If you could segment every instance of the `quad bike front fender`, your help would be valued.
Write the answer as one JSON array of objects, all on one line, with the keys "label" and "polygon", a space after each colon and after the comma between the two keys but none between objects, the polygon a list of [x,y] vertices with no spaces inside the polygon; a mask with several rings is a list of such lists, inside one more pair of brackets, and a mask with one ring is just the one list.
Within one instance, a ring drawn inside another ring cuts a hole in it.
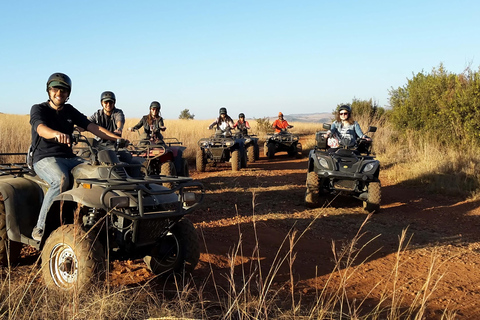
[{"label": "quad bike front fender", "polygon": [[[129,205],[131,207],[138,207],[138,198],[121,190],[115,190],[107,191],[102,198],[105,188],[97,186],[93,186],[91,189],[77,188],[64,192],[55,198],[55,202],[68,201],[78,203],[78,204],[92,208],[102,208],[109,211],[108,205],[110,201],[110,198],[118,196],[126,196],[130,198]],[[142,200],[144,206],[151,206],[164,203],[178,202],[178,196],[172,192],[167,194],[159,195],[153,195],[145,196]],[[159,190],[169,190],[168,188],[158,185],[151,185],[152,190],[156,191]]]},{"label": "quad bike front fender", "polygon": [[6,217],[6,223],[7,235],[10,240],[14,241],[27,243],[28,241],[21,234],[30,236],[32,230],[36,224],[41,205],[44,197],[42,189],[38,184],[28,179],[20,177],[13,178],[2,179],[0,183],[0,201],[4,202]]}]

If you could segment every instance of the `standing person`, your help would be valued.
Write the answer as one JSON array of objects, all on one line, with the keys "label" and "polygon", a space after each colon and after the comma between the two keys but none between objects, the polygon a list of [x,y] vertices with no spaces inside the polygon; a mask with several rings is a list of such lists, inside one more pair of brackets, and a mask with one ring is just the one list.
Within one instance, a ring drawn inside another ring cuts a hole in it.
[{"label": "standing person", "polygon": [[238,121],[234,124],[233,128],[235,128],[239,130],[245,135],[249,134],[247,130],[251,129],[249,125],[248,121],[245,120],[245,116],[244,113],[240,113],[238,117],[239,117]]},{"label": "standing person", "polygon": [[339,146],[344,147],[352,147],[356,146],[358,138],[366,139],[368,141],[372,141],[368,136],[364,135],[357,121],[355,121],[352,115],[352,111],[350,105],[341,105],[338,109],[336,116],[336,121],[333,122],[330,129],[325,135],[326,138],[333,138],[328,140],[329,146],[334,148]]},{"label": "standing person", "polygon": [[281,133],[282,131],[286,131],[286,129],[294,128],[293,127],[293,125],[289,125],[287,121],[285,119],[284,121],[283,113],[281,112],[279,112],[278,117],[279,118],[275,120],[272,125],[275,130],[275,133]]},{"label": "standing person", "polygon": [[142,126],[144,129],[145,139],[149,140],[155,143],[163,143],[163,136],[160,131],[165,131],[166,129],[163,118],[160,114],[160,110],[161,106],[158,101],[153,101],[150,105],[150,114],[143,116],[141,120],[134,126],[127,129],[129,131],[134,131],[140,129]]},{"label": "standing person", "polygon": [[55,197],[70,187],[70,171],[76,166],[84,162],[82,158],[75,156],[72,150],[71,136],[75,125],[87,130],[103,139],[114,140],[121,138],[106,129],[90,122],[86,116],[81,113],[71,105],[66,103],[71,92],[72,83],[70,78],[62,73],[54,73],[48,78],[46,89],[49,98],[47,102],[33,105],[30,112],[30,118],[33,152],[33,167],[37,175],[50,185],[44,197],[37,223],[32,232],[32,238],[39,242],[43,235],[47,213]]},{"label": "standing person", "polygon": [[[123,111],[120,109],[116,108],[116,98],[114,93],[110,91],[104,91],[101,95],[100,101],[103,108],[98,110],[89,118],[90,122],[94,123],[120,136],[122,135],[122,131],[125,123],[125,119]],[[96,137],[97,141],[101,138]]]},{"label": "standing person", "polygon": [[230,129],[234,127],[234,123],[231,117],[227,115],[227,110],[225,107],[221,107],[219,111],[219,117],[208,126],[208,129],[212,129],[215,125],[217,130],[221,130],[224,132],[229,133]]}]

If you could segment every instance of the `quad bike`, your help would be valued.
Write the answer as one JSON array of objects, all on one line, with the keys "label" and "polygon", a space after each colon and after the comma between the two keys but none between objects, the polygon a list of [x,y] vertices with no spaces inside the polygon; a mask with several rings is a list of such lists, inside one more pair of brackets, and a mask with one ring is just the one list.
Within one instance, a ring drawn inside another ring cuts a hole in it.
[{"label": "quad bike", "polygon": [[246,132],[245,131],[243,132],[239,130],[235,132],[235,136],[239,138],[243,138],[245,140],[244,143],[245,149],[246,151],[247,161],[252,163],[258,160],[259,160],[259,148],[258,141],[259,139],[255,136],[257,135],[250,135]]},{"label": "quad bike", "polygon": [[[132,259],[143,258],[150,270],[156,274],[192,272],[198,262],[200,253],[198,237],[194,225],[184,216],[195,210],[203,201],[205,191],[203,185],[187,177],[143,176],[131,176],[128,169],[139,168],[140,164],[121,162],[116,154],[122,154],[126,160],[131,154],[117,149],[125,141],[120,138],[114,150],[94,150],[83,135],[73,135],[73,141],[86,143],[90,149],[90,160],[72,169],[73,186],[55,198],[48,211],[43,238],[39,242],[32,239],[31,234],[36,222],[45,193],[49,186],[23,163],[0,164],[0,264],[14,263],[18,258],[23,243],[41,250],[42,276],[48,288],[68,290],[84,289],[97,279],[105,277],[107,260],[112,257],[118,259]],[[175,188],[170,189],[160,185],[166,182],[175,182]]]},{"label": "quad bike", "polygon": [[[368,212],[374,213],[379,211],[381,200],[381,184],[379,178],[380,164],[371,153],[371,142],[364,139],[359,139],[354,147],[346,148],[341,147],[337,148],[329,148],[325,137],[326,131],[320,131],[316,133],[316,146],[309,154],[306,187],[305,201],[307,206],[312,207],[318,206],[322,204],[322,199],[328,194],[335,194],[340,193],[354,197],[363,201],[363,208]],[[331,124],[325,124],[324,123],[323,128],[330,131]],[[376,132],[376,127],[369,127],[368,132]]]},{"label": "quad bike", "polygon": [[302,146],[299,140],[299,136],[291,133],[286,130],[288,129],[283,129],[281,132],[267,135],[266,140],[264,146],[264,155],[268,157],[268,159],[273,159],[274,155],[279,152],[287,152],[289,156],[294,157],[301,158]]},{"label": "quad bike", "polygon": [[[154,141],[146,139],[132,141],[132,144],[128,145],[127,149],[137,161],[142,163],[146,169],[146,174],[151,175],[180,176],[189,177],[189,172],[188,161],[183,157],[183,153],[186,148],[177,138],[163,138],[163,140],[158,141]],[[171,188],[171,184],[168,183],[164,185]]]},{"label": "quad bike", "polygon": [[215,134],[208,138],[203,138],[198,141],[198,146],[196,154],[196,167],[197,171],[204,172],[209,161],[215,165],[218,163],[230,162],[231,164],[232,171],[236,171],[247,167],[247,156],[245,150],[245,143],[246,139],[241,135],[231,135],[230,131],[226,131],[216,130]]}]

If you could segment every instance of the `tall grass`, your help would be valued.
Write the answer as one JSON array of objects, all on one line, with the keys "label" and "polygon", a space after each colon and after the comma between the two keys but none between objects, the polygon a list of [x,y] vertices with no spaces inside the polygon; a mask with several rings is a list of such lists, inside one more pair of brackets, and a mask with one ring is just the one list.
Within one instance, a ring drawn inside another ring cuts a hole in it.
[{"label": "tall grass", "polygon": [[[324,281],[323,288],[317,290],[313,300],[305,302],[297,289],[294,273],[297,243],[308,231],[317,217],[323,215],[321,210],[304,230],[292,229],[285,237],[272,263],[265,267],[257,235],[255,219],[252,223],[257,243],[252,252],[246,252],[243,247],[240,221],[238,227],[240,240],[230,253],[230,271],[226,274],[227,284],[220,286],[211,266],[212,273],[205,279],[188,278],[184,282],[169,278],[170,285],[159,288],[157,278],[145,284],[131,287],[96,286],[85,292],[60,293],[46,290],[38,279],[38,270],[36,266],[31,267],[30,272],[22,275],[22,282],[14,278],[20,276],[8,270],[0,275],[0,319],[28,318],[33,319],[142,319],[164,317],[170,319],[377,319],[424,319],[429,299],[444,276],[440,271],[441,261],[433,251],[431,266],[425,273],[425,282],[412,283],[400,277],[402,273],[403,256],[407,246],[405,230],[401,235],[394,265],[390,277],[373,284],[368,295],[359,300],[351,297],[349,287],[364,266],[366,259],[360,260],[361,253],[373,239],[361,245],[360,240],[365,236],[362,229],[369,217],[364,222],[352,240],[344,243],[332,243],[333,260],[335,264],[331,273]],[[281,268],[286,266],[291,279],[285,284],[276,284]],[[412,295],[403,293],[402,288],[413,287],[420,288]],[[237,264],[238,259],[246,256],[253,260],[249,267],[246,263]],[[444,311],[443,319],[454,319],[455,314]],[[376,305],[369,305],[371,300],[376,301]],[[373,295],[374,291],[381,293]]]},{"label": "tall grass", "polygon": [[[382,164],[381,178],[390,183],[401,183],[426,186],[430,191],[463,196],[475,199],[480,198],[480,146],[475,145],[459,148],[454,145],[439,145],[436,141],[415,132],[405,135],[399,134],[384,116],[373,121],[367,117],[361,117],[357,119],[365,133],[369,126],[376,126],[378,130],[373,134],[369,134],[374,140],[374,152]],[[29,117],[25,115],[18,115],[0,114],[0,153],[26,152],[31,141],[30,132]],[[214,120],[165,120],[167,129],[163,135],[168,138],[176,138],[186,146],[185,157],[191,161],[195,158],[198,139],[210,136],[213,132],[206,127]],[[293,122],[294,128],[290,131],[300,135],[305,155],[315,146],[315,132],[323,130],[321,123],[301,123]],[[257,129],[255,121],[250,121],[251,129],[250,134],[257,134],[260,139],[260,145],[264,141],[265,135]],[[138,140],[139,136],[137,132],[128,132],[124,129],[123,137],[131,141]],[[125,128],[131,127],[137,123],[139,119],[126,119]]]}]

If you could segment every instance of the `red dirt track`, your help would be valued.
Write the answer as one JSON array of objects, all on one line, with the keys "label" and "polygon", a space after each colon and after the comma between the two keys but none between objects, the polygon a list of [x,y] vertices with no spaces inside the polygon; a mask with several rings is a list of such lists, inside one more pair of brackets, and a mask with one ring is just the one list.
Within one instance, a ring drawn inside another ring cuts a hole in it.
[{"label": "red dirt track", "polygon": [[[201,208],[188,217],[195,225],[199,233],[202,251],[199,264],[193,275],[197,286],[207,282],[206,290],[212,290],[212,272],[217,285],[227,287],[232,261],[235,265],[235,281],[242,283],[244,274],[259,274],[258,265],[264,282],[271,267],[287,254],[289,247],[288,233],[295,230],[298,241],[294,246],[295,260],[290,269],[287,260],[281,265],[273,282],[273,288],[288,287],[293,279],[295,292],[301,293],[303,303],[310,302],[329,280],[331,291],[341,279],[340,273],[356,270],[345,285],[349,299],[360,301],[367,297],[363,306],[369,308],[377,305],[384,290],[392,290],[392,279],[401,233],[405,229],[408,245],[401,257],[396,291],[407,308],[425,283],[431,265],[436,268],[433,280],[443,277],[429,298],[427,319],[439,319],[445,309],[456,311],[458,319],[480,319],[480,215],[479,202],[463,202],[455,198],[425,193],[421,188],[402,185],[393,185],[382,179],[382,211],[371,216],[360,231],[361,237],[355,246],[357,257],[348,270],[335,270],[332,242],[338,251],[355,237],[368,215],[362,209],[361,201],[347,197],[331,198],[332,202],[328,208],[307,209],[304,200],[307,158],[293,159],[280,152],[271,162],[264,157],[238,172],[232,172],[228,163],[213,167],[207,166],[207,172],[201,173],[191,170],[192,178],[203,183],[207,191],[206,200]],[[133,285],[143,283],[154,277],[141,261],[111,262],[110,282],[114,285]],[[431,264],[434,255],[438,258]]]}]

